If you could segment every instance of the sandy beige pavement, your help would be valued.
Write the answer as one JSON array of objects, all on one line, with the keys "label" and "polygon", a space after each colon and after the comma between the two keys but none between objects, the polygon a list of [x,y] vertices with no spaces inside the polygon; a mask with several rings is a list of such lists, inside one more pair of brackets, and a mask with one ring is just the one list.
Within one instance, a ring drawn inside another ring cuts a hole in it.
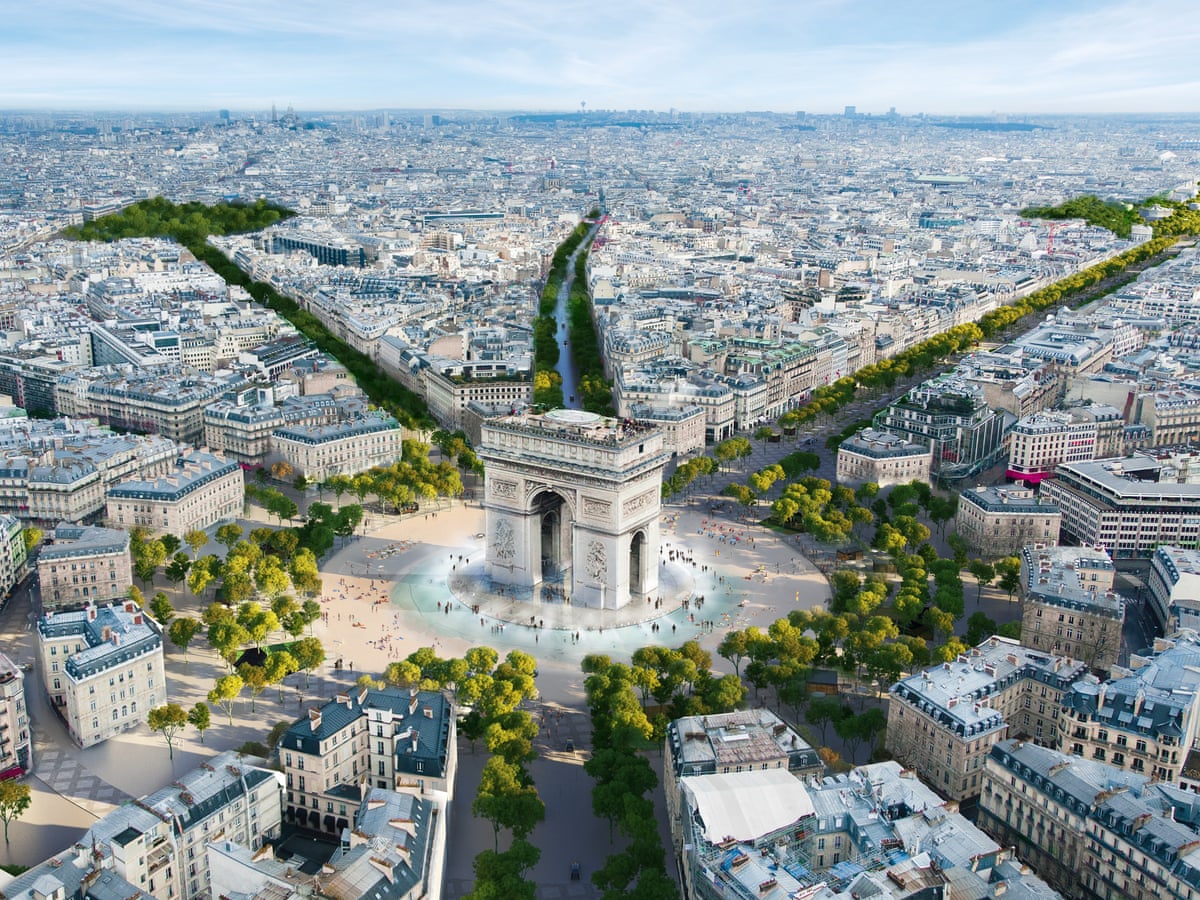
[{"label": "sandy beige pavement", "polygon": [[727,631],[752,625],[764,628],[791,609],[821,606],[828,598],[828,584],[790,539],[760,527],[730,522],[697,505],[663,508],[660,566],[661,587],[652,597],[632,602],[620,610],[595,610],[572,606],[536,593],[517,599],[491,591],[484,574],[483,509],[457,503],[436,512],[382,521],[338,550],[322,565],[324,614],[315,631],[325,643],[331,663],[339,658],[359,672],[381,673],[387,664],[425,646],[434,646],[440,656],[460,656],[471,647],[486,643],[502,652],[521,648],[548,662],[577,663],[586,653],[603,652],[622,658],[646,643],[677,645],[692,637],[712,651]]}]

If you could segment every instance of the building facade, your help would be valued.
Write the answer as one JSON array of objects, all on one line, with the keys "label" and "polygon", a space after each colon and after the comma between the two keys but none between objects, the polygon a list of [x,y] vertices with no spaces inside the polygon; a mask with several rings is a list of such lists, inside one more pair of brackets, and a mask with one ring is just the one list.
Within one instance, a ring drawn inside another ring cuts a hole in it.
[{"label": "building facade", "polygon": [[7,597],[12,590],[23,578],[27,571],[27,551],[24,535],[24,529],[20,520],[14,516],[0,514],[0,596]]},{"label": "building facade", "polygon": [[836,468],[837,483],[851,487],[873,482],[882,488],[915,480],[929,482],[931,477],[932,451],[928,446],[911,442],[895,435],[866,428],[858,434],[842,442],[838,450]]},{"label": "building facade", "polygon": [[1058,542],[1062,516],[1060,510],[1050,502],[1046,502],[1033,491],[999,487],[976,487],[961,493],[955,520],[956,531],[974,551],[990,557],[1016,555],[1025,546],[1033,543],[1054,544]]},{"label": "building facade", "polygon": [[1155,900],[1159,898],[1190,900],[1200,894],[1200,816],[1189,795],[1168,785],[1151,783],[1147,777],[1029,743],[1005,739],[992,748],[986,762],[978,822],[980,827],[1031,863],[1041,876],[1066,898],[1114,900]]},{"label": "building facade", "polygon": [[1116,456],[1123,451],[1125,421],[1118,409],[1104,404],[1056,411],[1039,412],[1018,420],[1009,433],[1009,462],[1006,477],[1030,483],[1037,483],[1053,474],[1055,467],[1063,462],[1077,462]]},{"label": "building facade", "polygon": [[1081,681],[1064,691],[1057,746],[1065,751],[1149,777],[1156,781],[1179,782],[1190,750],[1194,748],[1200,732],[1200,638],[1192,631],[1172,637],[1157,639],[1151,653],[1131,656],[1130,669],[1118,670],[1104,683]]},{"label": "building facade", "polygon": [[[242,842],[256,849],[280,836],[282,774],[249,764],[239,754],[228,751],[215,756],[162,789],[122,805],[95,822],[72,847],[21,876],[19,880],[5,887],[5,896],[37,900],[64,900],[69,897],[121,900],[144,897],[160,900],[200,900],[211,896],[206,844],[222,838]],[[83,893],[55,895],[47,890],[56,876],[66,871],[77,880],[79,876],[66,868],[74,862],[90,874],[83,877]]]},{"label": "building facade", "polygon": [[1162,481],[1162,463],[1144,454],[1135,454],[1130,457],[1059,465],[1055,477],[1042,483],[1040,496],[1062,510],[1062,532],[1064,539],[1079,545],[1104,546],[1115,559],[1149,556],[1160,544],[1195,547],[1200,539],[1200,485]]},{"label": "building facade", "polygon": [[931,448],[933,471],[940,477],[948,479],[966,478],[993,464],[1002,457],[1005,446],[1005,417],[989,407],[979,386],[952,373],[930,380],[908,392],[903,398],[876,414],[874,428]]},{"label": "building facade", "polygon": [[99,604],[125,597],[132,582],[132,566],[129,535],[127,531],[61,523],[49,536],[50,540],[40,547],[37,559],[38,580],[43,611],[56,611],[81,608],[85,604]]},{"label": "building facade", "polygon": [[18,777],[31,771],[33,767],[33,744],[24,688],[24,676],[19,666],[5,654],[0,653],[0,779]]},{"label": "building facade", "polygon": [[301,870],[288,859],[278,858],[270,847],[256,852],[248,846],[225,838],[206,845],[213,897],[298,898],[317,893],[342,900],[373,900],[377,895],[392,900],[438,900],[441,895],[448,811],[433,800],[375,787],[366,791],[353,816],[353,825],[317,874]]},{"label": "building facade", "polygon": [[37,633],[40,672],[52,706],[63,719],[72,738],[83,748],[90,747],[126,730],[138,727],[152,708],[166,701],[167,691],[163,662],[162,628],[131,601],[121,605],[93,606],[83,610],[47,613],[38,620]]},{"label": "building facade", "polygon": [[180,536],[191,530],[202,530],[216,523],[234,518],[240,513],[245,500],[243,471],[237,463],[217,455],[200,451],[194,451],[180,457],[175,469],[169,474],[151,481],[126,481],[109,490],[107,502],[107,516],[110,526],[127,529],[142,526],[156,533],[167,533]]},{"label": "building facade", "polygon": [[967,799],[980,794],[982,764],[992,745],[1011,734],[1025,735],[1041,743],[1056,744],[1059,733],[1060,703],[1064,692],[1088,673],[1083,662],[1037,653],[1010,639],[993,636],[957,659],[910,676],[891,686],[886,746],[896,759],[920,772],[930,785],[951,799]]},{"label": "building facade", "polygon": [[311,425],[295,425],[277,429],[272,434],[273,450],[309,481],[322,482],[334,475],[359,473],[376,466],[389,466],[401,458],[403,433],[400,424],[388,414],[376,411],[354,420],[333,424]]},{"label": "building facade", "polygon": [[452,798],[456,766],[456,721],[451,702],[439,692],[362,689],[352,694],[341,694],[294,723],[281,739],[279,752],[287,783],[287,820],[312,831],[340,834],[353,818],[364,785],[432,797],[448,802]]},{"label": "building facade", "polygon": [[1200,630],[1200,550],[1165,545],[1156,548],[1152,557],[1148,582],[1149,594],[1147,601],[1149,609],[1164,632],[1170,634],[1183,629]]},{"label": "building facade", "polygon": [[1126,608],[1126,601],[1113,590],[1115,569],[1107,553],[1098,549],[1034,545],[1025,547],[1021,553],[1021,581],[1024,591],[1021,640],[1023,646],[1055,655],[1080,659],[1093,670],[1108,673],[1118,661]]}]

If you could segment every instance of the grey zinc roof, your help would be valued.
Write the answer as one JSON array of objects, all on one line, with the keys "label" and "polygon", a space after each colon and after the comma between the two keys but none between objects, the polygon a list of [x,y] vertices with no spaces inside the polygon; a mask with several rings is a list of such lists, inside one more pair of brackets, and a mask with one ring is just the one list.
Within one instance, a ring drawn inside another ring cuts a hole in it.
[{"label": "grey zinc roof", "polygon": [[370,791],[360,806],[348,838],[351,848],[337,850],[328,862],[336,871],[323,877],[324,888],[329,895],[354,900],[358,898],[397,898],[406,896],[413,887],[424,879],[431,835],[433,803],[411,795],[375,788]]},{"label": "grey zinc roof", "polygon": [[120,552],[129,548],[129,535],[126,531],[95,526],[82,526],[69,523],[60,523],[54,530],[52,536],[54,543],[47,543],[39,551],[39,560],[48,560],[109,552]]}]

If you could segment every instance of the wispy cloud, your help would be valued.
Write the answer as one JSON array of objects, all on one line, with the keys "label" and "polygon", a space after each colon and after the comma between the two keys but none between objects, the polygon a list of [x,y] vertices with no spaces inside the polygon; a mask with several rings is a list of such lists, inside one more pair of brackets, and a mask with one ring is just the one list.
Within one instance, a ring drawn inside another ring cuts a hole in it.
[{"label": "wispy cloud", "polygon": [[149,0],[57,0],[51,3],[10,4],[0,36],[0,106],[104,105],[109,107],[174,108],[293,103],[299,108],[406,106],[506,106],[646,108],[832,110],[853,102],[863,109],[942,112],[1028,111],[1118,111],[1122,109],[1177,110],[1196,105],[1194,55],[1200,28],[1191,0],[1076,0],[981,3],[941,0],[899,4],[891,0],[608,0],[493,0],[343,0],[334,8],[325,0],[179,0],[171,5]]}]

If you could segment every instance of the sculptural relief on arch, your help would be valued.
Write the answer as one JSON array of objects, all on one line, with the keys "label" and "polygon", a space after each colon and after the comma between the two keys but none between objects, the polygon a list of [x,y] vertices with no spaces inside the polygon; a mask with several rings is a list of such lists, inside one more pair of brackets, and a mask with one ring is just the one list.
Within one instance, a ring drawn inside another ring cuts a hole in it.
[{"label": "sculptural relief on arch", "polygon": [[520,413],[483,422],[478,456],[485,462],[486,570],[494,584],[536,590],[543,585],[557,585],[573,605],[615,609],[654,592],[658,586],[659,547],[662,471],[667,460],[662,433],[656,429],[576,410],[556,410],[544,414]]}]

